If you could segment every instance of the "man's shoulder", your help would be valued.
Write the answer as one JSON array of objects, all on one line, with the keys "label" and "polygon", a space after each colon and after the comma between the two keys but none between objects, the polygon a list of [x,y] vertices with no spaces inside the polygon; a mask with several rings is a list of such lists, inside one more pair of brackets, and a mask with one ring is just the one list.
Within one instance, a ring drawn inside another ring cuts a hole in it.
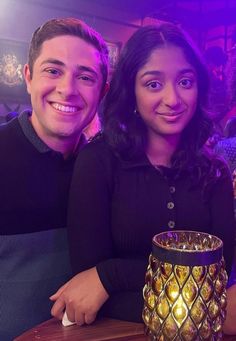
[{"label": "man's shoulder", "polygon": [[12,136],[12,133],[18,131],[20,128],[19,121],[18,123],[18,118],[15,118],[10,121],[6,123],[1,124],[0,127],[0,139],[6,139],[8,137],[12,139],[14,139],[14,133]]},{"label": "man's shoulder", "polygon": [[14,118],[14,119],[5,124],[0,126],[0,153],[1,157],[5,157],[7,155],[14,155],[20,158],[20,155],[25,154],[25,148],[27,144],[27,140],[25,136],[19,123],[19,122],[18,118]]},{"label": "man's shoulder", "polygon": [[19,128],[19,123],[17,118],[18,117],[14,118],[10,121],[5,123],[0,124],[0,134],[3,135],[1,134],[6,134],[11,131]]}]

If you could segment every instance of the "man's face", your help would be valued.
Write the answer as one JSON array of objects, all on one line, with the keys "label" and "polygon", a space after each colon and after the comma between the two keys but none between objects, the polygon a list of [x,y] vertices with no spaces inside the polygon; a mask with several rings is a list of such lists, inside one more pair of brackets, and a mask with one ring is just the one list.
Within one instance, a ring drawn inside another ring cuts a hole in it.
[{"label": "man's face", "polygon": [[33,75],[31,75],[27,64],[24,70],[27,89],[31,97],[33,111],[31,120],[34,128],[41,139],[53,149],[61,151],[60,144],[67,145],[71,147],[75,147],[84,128],[88,125],[95,115],[101,96],[102,86],[103,80],[100,65],[101,62],[99,52],[94,47],[78,37],[65,35],[56,37],[46,41],[42,44],[41,51],[33,66]]}]

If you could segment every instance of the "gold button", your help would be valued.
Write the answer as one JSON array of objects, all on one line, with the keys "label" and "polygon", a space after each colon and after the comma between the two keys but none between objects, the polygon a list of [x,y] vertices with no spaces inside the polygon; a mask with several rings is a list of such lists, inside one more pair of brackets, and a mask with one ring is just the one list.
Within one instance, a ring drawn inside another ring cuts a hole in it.
[{"label": "gold button", "polygon": [[167,205],[168,210],[169,209],[173,209],[174,207],[174,203],[172,202],[168,202]]},{"label": "gold button", "polygon": [[170,193],[175,193],[175,187],[174,186],[170,186]]},{"label": "gold button", "polygon": [[175,222],[173,221],[169,221],[168,223],[168,227],[172,229],[173,228],[175,227]]}]

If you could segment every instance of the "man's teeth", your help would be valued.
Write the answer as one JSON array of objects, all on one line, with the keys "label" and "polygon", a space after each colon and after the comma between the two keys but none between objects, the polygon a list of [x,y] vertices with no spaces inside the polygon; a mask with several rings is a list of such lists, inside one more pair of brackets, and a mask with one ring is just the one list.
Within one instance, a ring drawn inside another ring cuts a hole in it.
[{"label": "man's teeth", "polygon": [[56,103],[52,103],[52,106],[57,110],[65,112],[75,112],[79,109],[77,107],[73,106],[66,106]]}]

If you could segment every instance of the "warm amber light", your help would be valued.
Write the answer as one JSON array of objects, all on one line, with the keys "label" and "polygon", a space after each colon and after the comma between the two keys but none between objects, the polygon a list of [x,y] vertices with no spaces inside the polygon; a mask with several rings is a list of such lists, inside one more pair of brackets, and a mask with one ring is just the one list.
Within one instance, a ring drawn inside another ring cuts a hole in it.
[{"label": "warm amber light", "polygon": [[177,301],[176,302],[173,306],[173,316],[174,316],[177,323],[181,323],[186,319],[187,315],[187,308],[181,296],[179,296]]},{"label": "warm amber light", "polygon": [[[219,240],[213,236],[209,236],[196,232],[196,240],[194,232],[182,231],[175,231],[174,237],[169,233],[165,236],[163,244],[166,251],[176,248],[178,252],[182,253],[180,258],[177,253],[170,264],[170,256],[166,253],[168,261],[163,258],[160,259],[153,254],[150,255],[148,268],[145,281],[146,281],[143,293],[145,303],[143,311],[143,319],[147,327],[148,333],[152,340],[159,341],[181,340],[186,341],[213,339],[221,340],[222,335],[222,326],[225,318],[226,310],[226,291],[227,275],[224,268],[224,262],[220,255],[219,259],[213,257],[214,263],[203,264],[204,259],[210,259],[211,246],[214,251],[223,246]],[[188,265],[183,253],[187,250],[191,250],[191,258],[195,265]],[[175,264],[175,258],[183,260],[184,264]],[[205,248],[208,253],[207,257],[203,257]],[[198,265],[197,262],[200,251],[201,257]],[[165,254],[162,251],[161,258]],[[177,244],[180,239],[180,245]]]}]

